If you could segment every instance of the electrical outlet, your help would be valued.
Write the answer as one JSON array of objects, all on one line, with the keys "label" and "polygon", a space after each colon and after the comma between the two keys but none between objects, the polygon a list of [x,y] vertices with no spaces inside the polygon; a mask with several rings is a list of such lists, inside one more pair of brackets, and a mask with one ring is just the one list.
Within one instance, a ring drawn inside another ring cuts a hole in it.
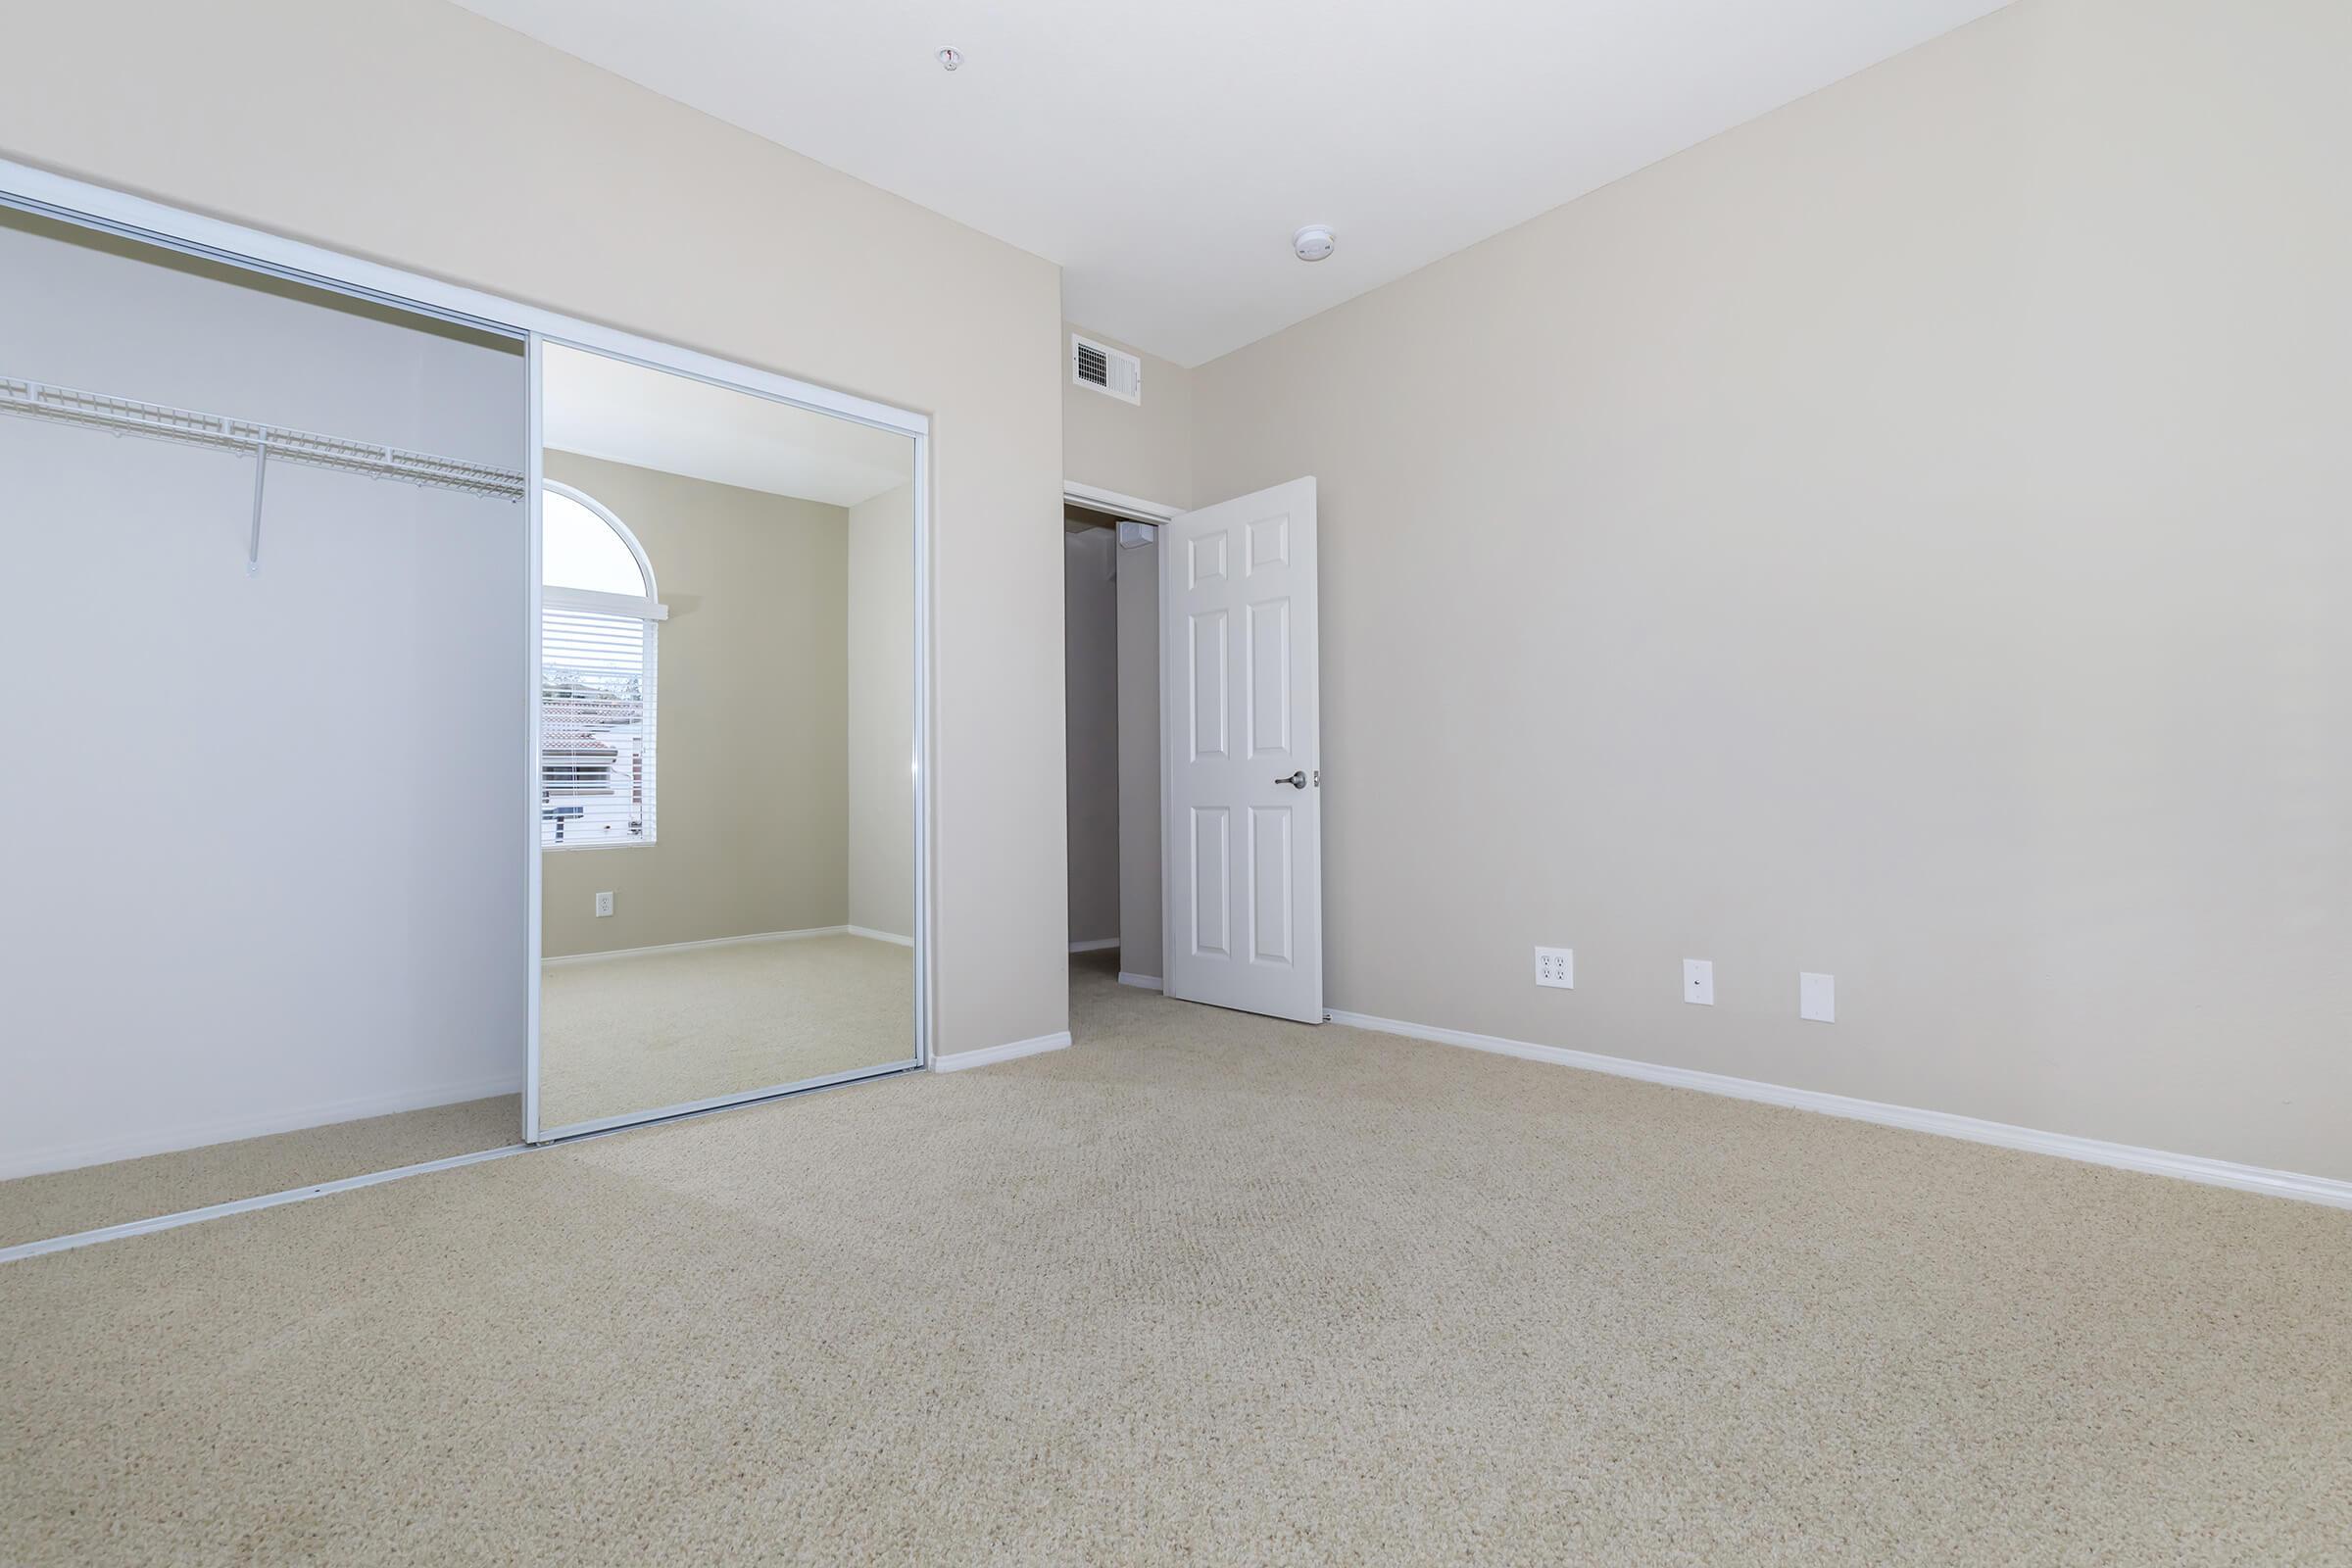
[{"label": "electrical outlet", "polygon": [[1799,1003],[1800,1019],[1829,1023],[1835,1021],[1835,977],[1828,974],[1800,972]]},{"label": "electrical outlet", "polygon": [[1574,988],[1573,953],[1570,949],[1535,948],[1536,965],[1536,984],[1541,987]]},{"label": "electrical outlet", "polygon": [[1685,958],[1684,963],[1684,997],[1688,1003],[1710,1005],[1714,1004],[1714,985],[1711,959]]},{"label": "electrical outlet", "polygon": [[594,912],[597,917],[609,917],[614,913],[614,896],[612,891],[596,892]]}]

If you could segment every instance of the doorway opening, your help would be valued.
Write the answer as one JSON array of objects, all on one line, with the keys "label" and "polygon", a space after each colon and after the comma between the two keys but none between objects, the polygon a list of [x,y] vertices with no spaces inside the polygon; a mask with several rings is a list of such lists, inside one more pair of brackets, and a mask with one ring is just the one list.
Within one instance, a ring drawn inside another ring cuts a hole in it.
[{"label": "doorway opening", "polygon": [[1072,1033],[1081,1040],[1100,1013],[1088,999],[1104,1000],[1120,985],[1156,993],[1161,987],[1159,766],[1159,630],[1156,530],[1177,509],[1071,484],[1064,490],[1063,526],[1065,769]]},{"label": "doorway opening", "polygon": [[1186,512],[1066,483],[1064,496],[1065,731],[1073,1040],[1089,1030],[1094,1008],[1120,982],[1183,1000],[1315,1024],[1324,1021],[1316,480],[1306,476]]}]

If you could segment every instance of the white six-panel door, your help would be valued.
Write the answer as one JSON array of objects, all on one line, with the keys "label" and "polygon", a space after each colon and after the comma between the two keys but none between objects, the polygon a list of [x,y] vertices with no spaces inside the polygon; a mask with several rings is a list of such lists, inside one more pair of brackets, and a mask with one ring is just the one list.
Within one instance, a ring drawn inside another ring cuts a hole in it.
[{"label": "white six-panel door", "polygon": [[1320,886],[1320,808],[1315,480],[1309,477],[1179,515],[1160,531],[1163,841],[1164,985],[1169,997],[1310,1022],[1323,1019]]}]

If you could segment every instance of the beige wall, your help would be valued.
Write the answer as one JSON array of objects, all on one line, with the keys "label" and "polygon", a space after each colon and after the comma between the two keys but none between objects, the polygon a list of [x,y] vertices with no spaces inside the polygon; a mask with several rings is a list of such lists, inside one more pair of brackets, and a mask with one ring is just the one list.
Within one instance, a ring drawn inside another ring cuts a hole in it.
[{"label": "beige wall", "polygon": [[[1063,322],[1062,405],[1064,477],[1069,480],[1180,509],[1193,505],[1193,372],[1085,327]],[[1074,381],[1067,367],[1067,339],[1071,331],[1140,356],[1143,361],[1143,402],[1134,405]]]},{"label": "beige wall", "polygon": [[1065,626],[1065,721],[1069,938],[1074,943],[1113,939],[1120,934],[1120,882],[1119,652],[1117,585],[1108,571],[1115,546],[1109,531],[1094,528],[1064,535]]},{"label": "beige wall", "polygon": [[[1154,977],[1160,969],[1160,846],[1158,760],[1158,671],[1156,549],[1122,550],[1116,588],[1118,801],[1117,859],[1119,884],[1116,931],[1122,938],[1122,969]],[[1063,367],[1063,473],[1072,481],[1182,510],[1195,505],[1195,371],[1145,354],[1143,404],[1137,407],[1074,383]],[[1134,347],[1078,324],[1064,322],[1064,342],[1071,331],[1137,353]],[[1087,923],[1073,909],[1072,930]]]},{"label": "beige wall", "polygon": [[910,938],[914,928],[914,823],[911,759],[914,659],[912,486],[900,486],[849,509],[849,759],[848,922],[868,931]]},{"label": "beige wall", "polygon": [[[2352,620],[2343,604],[2352,576],[2352,203],[2344,199],[2352,10],[2332,0],[2031,0],[1199,370],[1197,496],[1221,498],[1308,472],[1320,478],[1329,1001],[1336,1007],[2339,1178],[2352,1174],[2352,1060],[2342,1020],[2352,975]],[[1838,1022],[1796,1019],[1798,970],[1837,974]],[[1575,992],[1531,985],[1535,943],[1578,950]],[[1685,956],[1715,960],[1717,1005],[1678,1000]]]},{"label": "beige wall", "polygon": [[[553,956],[842,925],[848,912],[848,514],[841,508],[551,450],[544,459],[549,478],[577,487],[612,511],[639,537],[670,617],[658,631],[656,835],[652,844],[544,851],[542,952]],[[612,916],[593,914],[599,891],[615,893]]]},{"label": "beige wall", "polygon": [[[198,7],[133,0],[121,5],[17,8],[0,60],[0,153],[930,413],[934,420],[937,971],[938,1050],[969,1050],[1057,1032],[1066,1025],[1057,532],[1041,524],[1059,506],[1061,341],[1056,268],[436,0],[366,0],[332,7],[270,0]],[[508,912],[468,911],[468,938],[506,944]]]}]

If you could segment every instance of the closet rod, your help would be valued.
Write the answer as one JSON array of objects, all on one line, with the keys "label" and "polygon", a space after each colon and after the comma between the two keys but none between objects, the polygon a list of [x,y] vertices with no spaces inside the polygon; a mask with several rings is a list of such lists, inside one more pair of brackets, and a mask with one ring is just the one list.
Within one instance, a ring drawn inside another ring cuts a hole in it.
[{"label": "closet rod", "polygon": [[15,378],[0,376],[0,412],[226,450],[267,454],[267,461],[297,464],[388,478],[473,494],[522,499],[526,477],[517,471],[391,447]]}]

